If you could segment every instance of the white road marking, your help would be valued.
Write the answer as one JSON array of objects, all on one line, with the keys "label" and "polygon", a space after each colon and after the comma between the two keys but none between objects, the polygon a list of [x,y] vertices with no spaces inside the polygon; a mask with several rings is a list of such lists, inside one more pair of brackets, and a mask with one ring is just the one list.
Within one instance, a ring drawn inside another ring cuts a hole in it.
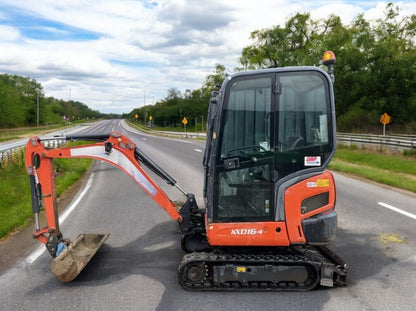
[{"label": "white road marking", "polygon": [[[64,212],[59,218],[60,222],[61,223],[65,222],[64,221],[80,202],[87,192],[93,183],[94,173],[92,173],[89,178],[86,185],[83,190],[80,194]],[[34,251],[26,258],[25,262],[28,264],[32,264],[37,258],[41,256],[46,249],[42,244],[39,248]]]},{"label": "white road marking", "polygon": [[194,149],[194,151],[202,153],[202,150],[198,149]]},{"label": "white road marking", "polygon": [[378,202],[379,205],[384,207],[401,214],[411,218],[415,220],[416,220],[416,215],[405,211],[398,208],[382,202]]}]

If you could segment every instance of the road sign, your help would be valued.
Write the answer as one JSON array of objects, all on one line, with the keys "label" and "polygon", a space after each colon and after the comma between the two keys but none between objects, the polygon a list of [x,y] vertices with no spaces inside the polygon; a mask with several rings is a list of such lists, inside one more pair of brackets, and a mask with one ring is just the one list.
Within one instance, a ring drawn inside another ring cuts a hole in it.
[{"label": "road sign", "polygon": [[182,121],[182,122],[185,126],[188,122],[185,116]]},{"label": "road sign", "polygon": [[151,116],[150,115],[149,120],[152,121],[153,117]]},{"label": "road sign", "polygon": [[380,123],[384,125],[385,125],[389,124],[391,120],[390,116],[386,113],[385,113],[381,116],[380,121]]},{"label": "road sign", "polygon": [[139,116],[137,115],[139,114],[135,114],[135,119],[138,119]]}]

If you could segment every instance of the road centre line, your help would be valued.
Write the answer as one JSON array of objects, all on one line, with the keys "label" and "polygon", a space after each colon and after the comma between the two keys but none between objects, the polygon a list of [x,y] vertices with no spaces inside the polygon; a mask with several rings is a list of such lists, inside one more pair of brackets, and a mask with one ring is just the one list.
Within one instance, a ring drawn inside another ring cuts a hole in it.
[{"label": "road centre line", "polygon": [[[71,204],[64,212],[59,218],[59,222],[60,224],[64,222],[64,221],[80,202],[87,192],[93,183],[94,175],[94,173],[91,173],[91,174],[86,184],[86,185],[80,194]],[[30,254],[24,261],[28,264],[32,264],[37,258],[41,256],[46,249],[42,244],[41,246]]]},{"label": "road centre line", "polygon": [[194,151],[201,153],[202,153],[202,150],[198,149],[194,149]]},{"label": "road centre line", "polygon": [[416,220],[416,215],[405,211],[398,208],[382,202],[378,202],[379,205],[384,207],[401,214],[411,218],[415,220]]}]

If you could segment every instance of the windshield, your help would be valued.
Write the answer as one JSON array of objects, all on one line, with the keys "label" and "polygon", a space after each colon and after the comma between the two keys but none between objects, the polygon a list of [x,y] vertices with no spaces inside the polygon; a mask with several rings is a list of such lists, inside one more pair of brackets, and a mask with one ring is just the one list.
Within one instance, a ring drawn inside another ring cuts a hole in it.
[{"label": "windshield", "polygon": [[272,81],[271,77],[266,78],[261,77],[247,80],[236,81],[231,87],[225,111],[221,153],[221,158],[238,155],[243,156],[248,153],[259,152],[263,152],[270,149],[270,127],[271,89]]}]

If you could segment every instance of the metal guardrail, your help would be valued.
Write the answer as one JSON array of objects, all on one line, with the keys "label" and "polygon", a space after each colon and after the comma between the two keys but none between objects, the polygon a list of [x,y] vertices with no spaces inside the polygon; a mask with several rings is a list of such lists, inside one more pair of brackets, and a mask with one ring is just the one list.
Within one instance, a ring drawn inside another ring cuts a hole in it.
[{"label": "metal guardrail", "polygon": [[[403,135],[387,136],[379,135],[363,134],[359,134],[337,133],[337,141],[340,142],[352,144],[371,145],[379,145],[391,148],[398,149],[411,149],[416,148],[416,135]],[[186,132],[188,133],[179,132],[155,131],[157,134],[170,137],[195,138],[205,138],[207,134],[203,133]]]},{"label": "metal guardrail", "polygon": [[[6,163],[10,163],[17,160],[15,158],[22,157],[19,153],[23,153],[24,148],[27,144],[28,138],[20,139],[2,142],[0,144],[0,168]],[[51,137],[54,139],[46,140],[42,141],[42,144],[47,147],[54,148],[59,147],[65,144],[65,139],[61,138],[65,135],[76,133],[85,129],[85,126],[90,126],[90,123],[86,123],[70,128],[60,129],[46,135],[46,137]]]},{"label": "metal guardrail", "polygon": [[151,131],[159,135],[163,136],[172,137],[191,138],[201,138],[205,139],[206,137],[206,133],[190,132],[183,132],[157,131]]},{"label": "metal guardrail", "polygon": [[[4,165],[18,161],[23,160],[24,154],[23,156],[24,152],[25,145],[21,145],[16,146],[6,149],[2,148],[0,151],[0,168]],[[56,148],[65,145],[66,141],[65,139],[56,139],[52,140],[46,140],[41,143],[46,147],[51,148]]]},{"label": "metal guardrail", "polygon": [[396,135],[392,136],[384,135],[358,134],[337,133],[337,141],[340,142],[352,144],[369,145],[377,145],[385,147],[390,148],[401,150],[408,149],[412,149],[416,148],[416,135]]},{"label": "metal guardrail", "polygon": [[[389,136],[365,134],[357,134],[341,133],[337,133],[337,141],[350,144],[369,145],[377,146],[375,145],[383,146],[388,148],[400,150],[416,148],[416,135],[399,135]],[[154,131],[156,133],[163,136],[173,137],[190,138],[205,138],[207,134],[203,133],[186,132],[188,133],[180,132]]]},{"label": "metal guardrail", "polygon": [[[337,141],[342,143],[353,144],[366,145],[381,146],[399,150],[412,149],[416,149],[416,135],[399,135],[389,136],[365,134],[359,134],[337,133]],[[10,148],[0,150],[0,168],[6,161],[12,161],[14,154],[18,153],[25,147],[21,145],[19,146],[10,146]],[[171,137],[194,138],[204,138],[206,137],[205,133],[183,132],[174,132],[156,131],[157,134]],[[61,147],[65,142],[65,140],[55,139],[57,140],[47,140],[43,142],[48,147]]]}]

